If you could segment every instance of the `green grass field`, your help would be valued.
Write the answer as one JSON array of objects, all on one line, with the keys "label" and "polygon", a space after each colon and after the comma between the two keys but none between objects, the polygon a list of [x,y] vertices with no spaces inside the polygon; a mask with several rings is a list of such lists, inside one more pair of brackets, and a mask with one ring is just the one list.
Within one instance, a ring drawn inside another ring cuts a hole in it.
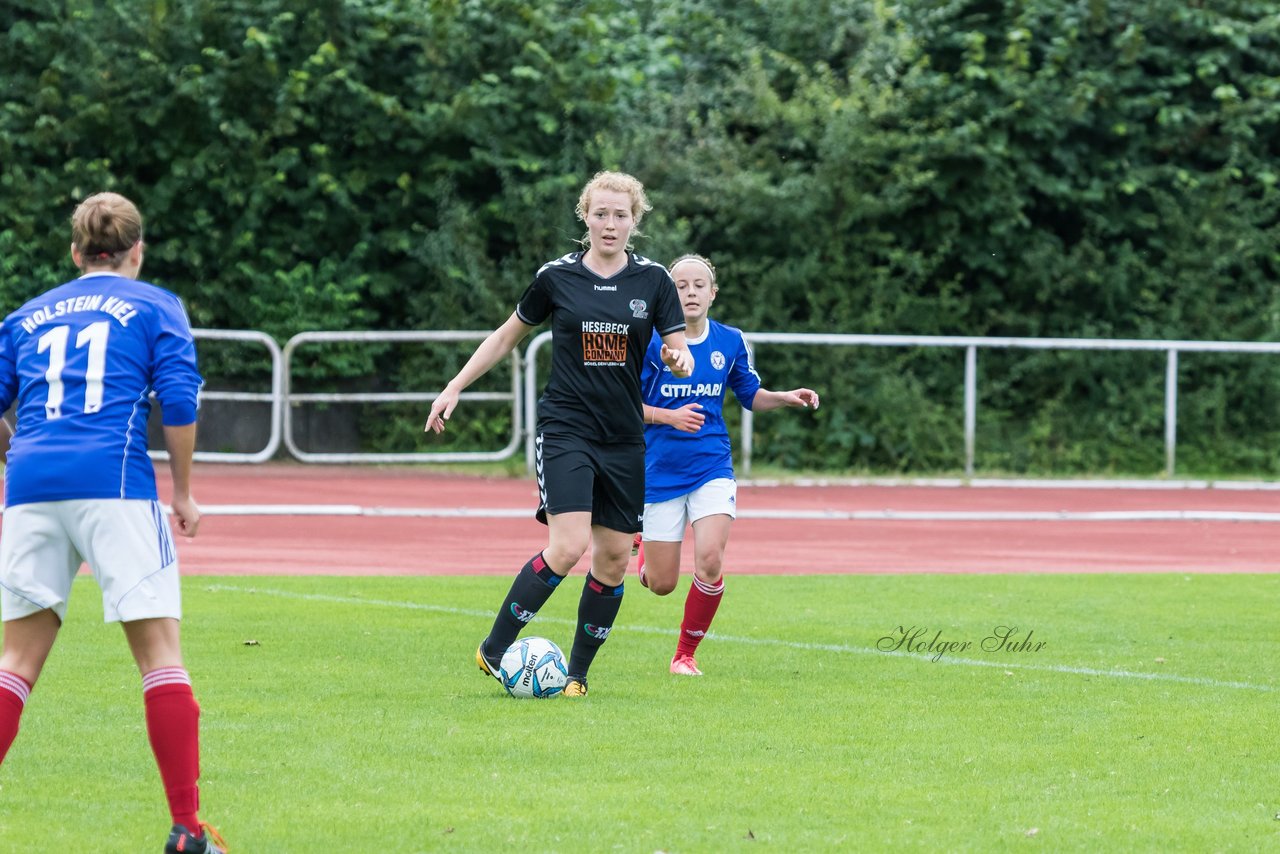
[{"label": "green grass field", "polygon": [[[685,588],[662,600],[631,584],[614,634],[597,659],[587,700],[516,701],[473,668],[472,656],[509,581],[505,578],[186,578],[185,650],[203,712],[203,810],[236,852],[563,851],[567,852],[876,851],[1260,851],[1280,847],[1276,606],[1280,576],[1135,575],[729,577],[727,599],[698,659],[708,675],[696,680],[667,674]],[[81,579],[60,641],[27,708],[18,739],[0,771],[0,851],[160,851],[169,822],[143,727],[139,681],[117,627],[102,626],[96,586]],[[579,586],[571,579],[529,629],[567,646]],[[876,650],[901,627],[973,646],[941,656]],[[1042,649],[983,650],[997,626],[1015,626]]]}]

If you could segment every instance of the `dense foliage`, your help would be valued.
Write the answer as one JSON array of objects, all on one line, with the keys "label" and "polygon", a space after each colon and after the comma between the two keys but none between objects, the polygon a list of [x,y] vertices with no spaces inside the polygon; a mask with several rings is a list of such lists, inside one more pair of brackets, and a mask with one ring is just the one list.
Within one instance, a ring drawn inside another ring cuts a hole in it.
[{"label": "dense foliage", "polygon": [[[260,329],[281,340],[306,329],[488,329],[500,323],[539,263],[573,248],[582,230],[571,214],[578,189],[596,168],[622,168],[644,179],[654,205],[637,248],[661,261],[692,249],[712,257],[723,279],[715,317],[748,330],[1280,341],[1280,127],[1280,18],[1265,0],[905,0],[681,0],[320,0],[13,0],[0,8],[0,303],[11,306],[66,276],[67,216],[81,196],[108,187],[137,198],[148,218],[148,277],[182,294],[197,326]],[[957,469],[962,458],[959,351],[781,348],[761,348],[758,365],[770,387],[819,386],[827,405],[813,418],[771,413],[756,420],[759,457],[798,467],[920,472]],[[1163,465],[1163,362],[1153,355],[983,351],[978,460],[983,471],[1157,473]],[[1280,369],[1274,357],[1183,356],[1180,378],[1179,451],[1182,472],[1280,475]],[[467,355],[457,348],[351,348],[329,350],[311,372],[317,386],[435,389]],[[366,441],[399,449],[427,440],[377,417]],[[243,369],[237,356],[208,363],[230,378]]]}]

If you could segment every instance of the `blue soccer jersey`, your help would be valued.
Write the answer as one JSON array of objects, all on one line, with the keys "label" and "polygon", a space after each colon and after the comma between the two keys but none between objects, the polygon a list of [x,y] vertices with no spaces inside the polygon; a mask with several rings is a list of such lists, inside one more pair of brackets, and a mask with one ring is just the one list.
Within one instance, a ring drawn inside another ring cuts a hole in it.
[{"label": "blue soccer jersey", "polygon": [[5,468],[5,502],[9,505],[46,501],[97,498],[157,499],[154,469],[147,452],[147,424],[151,407],[149,395],[154,391],[161,405],[164,424],[178,426],[195,422],[200,378],[189,322],[179,297],[155,286],[109,273],[92,273],[44,293],[8,316],[0,327],[0,412],[17,402],[17,424]]},{"label": "blue soccer jersey", "polygon": [[741,406],[750,409],[761,382],[742,334],[738,329],[708,319],[708,328],[701,338],[688,341],[695,365],[692,375],[684,379],[677,379],[660,359],[661,341],[655,335],[646,353],[642,376],[644,403],[656,407],[675,410],[692,403],[700,404],[705,420],[698,433],[683,432],[664,424],[646,425],[646,503],[655,503],[684,495],[715,478],[733,478],[730,438],[723,417],[724,392],[730,387]]}]

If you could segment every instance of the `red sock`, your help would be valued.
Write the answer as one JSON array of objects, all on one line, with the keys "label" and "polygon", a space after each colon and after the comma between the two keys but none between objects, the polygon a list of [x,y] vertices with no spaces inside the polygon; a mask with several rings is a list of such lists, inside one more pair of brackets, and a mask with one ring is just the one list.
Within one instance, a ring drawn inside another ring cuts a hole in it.
[{"label": "red sock", "polygon": [[198,720],[200,711],[193,695],[188,674],[182,667],[164,667],[149,672],[143,678],[143,686],[147,731],[165,790],[173,823],[182,825],[194,833],[199,834],[197,781],[199,776]]},{"label": "red sock", "polygon": [[0,762],[1,764],[17,734],[21,715],[32,686],[16,674],[6,671],[0,671]]},{"label": "red sock", "polygon": [[695,576],[686,599],[683,621],[681,625],[676,657],[693,656],[698,645],[708,630],[720,604],[724,588],[723,579],[713,586],[702,581]]}]

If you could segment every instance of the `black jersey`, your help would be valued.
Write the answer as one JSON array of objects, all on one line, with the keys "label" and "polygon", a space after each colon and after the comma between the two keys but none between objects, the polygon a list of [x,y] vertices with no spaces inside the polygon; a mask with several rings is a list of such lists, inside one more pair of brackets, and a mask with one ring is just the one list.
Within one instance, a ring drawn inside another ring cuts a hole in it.
[{"label": "black jersey", "polygon": [[563,432],[603,442],[643,441],[643,416],[640,380],[643,358],[653,332],[663,336],[686,328],[674,282],[665,267],[628,251],[626,268],[605,279],[583,265],[583,252],[574,252],[543,266],[516,306],[518,319],[534,327],[552,318],[553,346],[551,372],[538,406],[538,431]]}]

